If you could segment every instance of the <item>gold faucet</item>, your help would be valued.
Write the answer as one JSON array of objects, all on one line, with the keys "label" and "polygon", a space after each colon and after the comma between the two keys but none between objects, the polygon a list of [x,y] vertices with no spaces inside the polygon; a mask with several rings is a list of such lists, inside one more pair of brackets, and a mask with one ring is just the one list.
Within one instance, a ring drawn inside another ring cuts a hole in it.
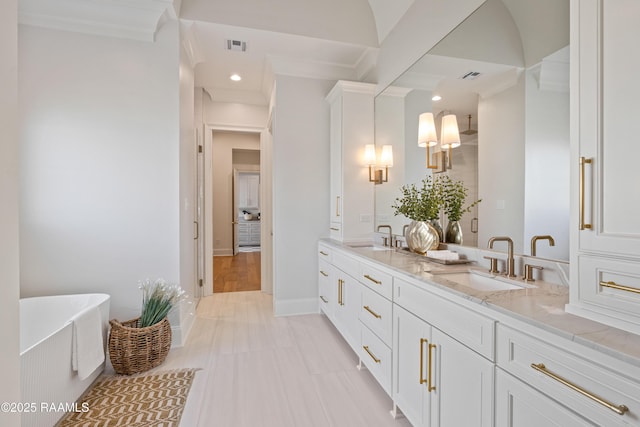
[{"label": "gold faucet", "polygon": [[499,236],[490,238],[488,244],[490,249],[493,249],[494,242],[499,241],[506,241],[508,245],[508,250],[507,269],[506,273],[507,277],[513,278],[517,276],[514,274],[515,266],[513,251],[513,242],[511,238],[504,236]]},{"label": "gold faucet", "polygon": [[389,235],[388,237],[384,237],[384,246],[387,246],[387,241],[389,247],[393,247],[393,242],[392,227],[389,225],[378,225],[377,230],[379,232],[381,228],[388,228],[389,230]]},{"label": "gold faucet", "polygon": [[555,242],[552,236],[548,235],[543,235],[539,236],[537,235],[532,237],[531,242],[531,256],[536,256],[536,244],[538,240],[548,240],[549,242],[549,246],[555,246]]}]

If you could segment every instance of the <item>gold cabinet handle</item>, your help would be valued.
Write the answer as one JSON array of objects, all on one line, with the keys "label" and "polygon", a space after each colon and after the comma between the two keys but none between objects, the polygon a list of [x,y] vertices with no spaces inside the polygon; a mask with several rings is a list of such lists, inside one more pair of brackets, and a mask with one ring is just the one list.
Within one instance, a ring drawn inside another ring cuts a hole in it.
[{"label": "gold cabinet handle", "polygon": [[369,355],[374,361],[376,363],[380,363],[381,361],[380,359],[376,358],[376,356],[370,351],[368,346],[363,346],[363,348]]},{"label": "gold cabinet handle", "polygon": [[428,347],[428,382],[427,387],[429,392],[430,392],[436,389],[436,387],[432,385],[432,349],[436,347],[436,345],[434,344],[429,344]]},{"label": "gold cabinet handle", "polygon": [[321,270],[320,271],[320,275],[321,273],[324,277],[328,277],[328,274],[325,272]]},{"label": "gold cabinet handle", "polygon": [[340,196],[336,196],[336,217],[339,217],[340,215],[340,211],[339,206],[340,208]]},{"label": "gold cabinet handle", "polygon": [[586,397],[593,400],[620,415],[624,415],[629,409],[624,405],[615,405],[587,391],[556,374],[546,369],[545,365],[542,363],[536,364],[532,363],[530,366],[535,370],[555,380]]},{"label": "gold cabinet handle", "polygon": [[632,287],[621,285],[618,284],[612,281],[600,281],[599,284],[601,286],[616,289],[634,293],[636,293],[640,294],[640,289]]},{"label": "gold cabinet handle", "polygon": [[585,223],[585,164],[592,164],[592,159],[590,158],[580,157],[579,164],[580,164],[579,181],[579,230],[592,229],[592,224]]},{"label": "gold cabinet handle", "polygon": [[338,304],[342,306],[344,305],[343,300],[343,286],[344,282],[342,279],[338,279]]},{"label": "gold cabinet handle", "polygon": [[328,256],[329,254],[323,251],[319,251],[320,254],[324,256]]},{"label": "gold cabinet handle", "polygon": [[381,286],[382,282],[375,279],[367,274],[365,274],[364,277],[369,280]]},{"label": "gold cabinet handle", "polygon": [[382,317],[382,316],[371,309],[370,307],[365,305],[363,308],[376,318],[379,319]]},{"label": "gold cabinet handle", "polygon": [[330,230],[335,231],[339,231],[339,228],[334,227],[330,227]]},{"label": "gold cabinet handle", "polygon": [[424,356],[423,352],[424,348],[424,344],[429,342],[428,341],[428,340],[424,338],[420,338],[420,351],[419,364],[420,362],[419,371],[419,384],[423,384],[427,382],[423,375],[423,370],[424,362],[423,364]]},{"label": "gold cabinet handle", "polygon": [[321,295],[320,298],[324,303],[328,303],[328,301],[325,297]]}]

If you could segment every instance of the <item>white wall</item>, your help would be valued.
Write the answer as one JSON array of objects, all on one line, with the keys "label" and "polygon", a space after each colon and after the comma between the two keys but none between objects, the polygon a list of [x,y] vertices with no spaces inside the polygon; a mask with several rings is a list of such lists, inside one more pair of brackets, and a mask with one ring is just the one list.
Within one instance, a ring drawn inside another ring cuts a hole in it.
[{"label": "white wall", "polygon": [[253,128],[259,131],[265,128],[267,123],[268,111],[266,106],[235,103],[212,102],[209,96],[205,93],[203,98],[204,100],[204,122],[209,125],[219,129],[226,127],[233,128]]},{"label": "white wall", "polygon": [[[489,238],[493,236],[508,236],[513,239],[515,253],[523,253],[524,207],[524,125],[524,98],[525,92],[524,79],[520,78],[519,82],[514,86],[489,98],[481,98],[478,107],[478,172],[479,198],[483,200],[478,206],[479,219],[478,246],[485,248]],[[494,248],[506,251],[506,243],[497,243]]]},{"label": "white wall", "polygon": [[111,317],[124,320],[139,315],[141,298],[137,283],[140,279],[161,277],[174,282],[180,281],[180,158],[179,39],[177,22],[168,22],[160,30],[154,43],[140,42],[27,27],[20,29],[20,59],[21,201],[21,294],[25,296],[99,291],[111,294]]},{"label": "white wall", "polygon": [[[3,3],[3,12],[0,16],[0,87],[0,152],[0,237],[0,302],[0,343],[0,384],[0,402],[20,402],[19,320],[19,310],[18,306],[19,292],[18,188],[18,145],[17,106],[18,102],[17,81],[17,0],[9,0]],[[0,412],[0,426],[20,426],[20,414]]]},{"label": "white wall", "polygon": [[327,208],[329,198],[329,105],[324,99],[336,82],[281,76],[276,76],[276,89],[275,118],[273,135],[273,206],[274,246],[274,310],[277,315],[283,315],[317,311],[317,239],[328,236],[329,212]]},{"label": "white wall", "polygon": [[377,64],[378,90],[382,90],[390,84],[408,68],[428,51],[486,0],[457,0],[454,7],[447,0],[415,0],[401,19],[381,44]]},{"label": "white wall", "polygon": [[212,189],[213,211],[213,229],[214,255],[233,255],[233,230],[231,224],[233,220],[233,193],[232,189],[233,169],[233,149],[245,149],[260,150],[260,133],[213,131],[212,155],[213,159],[213,184]]},{"label": "white wall", "polygon": [[569,207],[570,193],[569,184],[570,146],[569,123],[569,92],[541,91],[534,74],[538,71],[534,69],[526,72],[525,172],[524,241],[526,254],[530,253],[528,243],[534,235],[552,235],[555,241],[555,247],[550,247],[547,242],[540,242],[537,246],[537,255],[546,258],[569,260]]}]

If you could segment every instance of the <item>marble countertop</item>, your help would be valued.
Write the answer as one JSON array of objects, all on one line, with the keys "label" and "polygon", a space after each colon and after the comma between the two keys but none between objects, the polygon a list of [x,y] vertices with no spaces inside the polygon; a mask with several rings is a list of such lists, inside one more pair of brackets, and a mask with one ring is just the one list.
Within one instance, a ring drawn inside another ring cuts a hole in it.
[{"label": "marble countertop", "polygon": [[468,271],[471,264],[445,265],[429,261],[414,254],[401,252],[394,250],[380,250],[371,246],[354,247],[329,239],[323,239],[323,243],[342,249],[379,263],[393,270],[424,282],[426,286],[436,287],[496,311],[544,329],[548,331],[640,367],[640,335],[635,334],[615,328],[578,316],[565,312],[564,308],[569,300],[569,287],[562,285],[558,285],[536,280],[533,287],[513,290],[481,291],[447,280],[447,273]]}]

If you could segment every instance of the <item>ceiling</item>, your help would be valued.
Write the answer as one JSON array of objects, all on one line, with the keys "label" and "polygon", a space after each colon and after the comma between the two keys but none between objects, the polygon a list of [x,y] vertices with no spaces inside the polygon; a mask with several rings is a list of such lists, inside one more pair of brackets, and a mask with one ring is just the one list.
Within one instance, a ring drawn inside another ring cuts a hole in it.
[{"label": "ceiling", "polygon": [[[274,73],[317,78],[355,80],[376,82],[377,49],[415,0],[183,0],[19,0],[19,23],[64,30],[152,41],[166,20],[180,18],[181,30],[195,69],[196,86],[203,87],[215,101],[266,105],[270,97]],[[561,24],[568,15],[568,0],[487,0],[497,10],[510,15],[510,20],[519,33],[520,66],[531,63],[541,56],[544,48],[558,38],[558,32],[569,32]],[[227,50],[227,40],[246,42],[246,51]],[[228,77],[236,72],[243,78],[240,82],[232,82]],[[494,41],[484,47],[497,51]]]}]

